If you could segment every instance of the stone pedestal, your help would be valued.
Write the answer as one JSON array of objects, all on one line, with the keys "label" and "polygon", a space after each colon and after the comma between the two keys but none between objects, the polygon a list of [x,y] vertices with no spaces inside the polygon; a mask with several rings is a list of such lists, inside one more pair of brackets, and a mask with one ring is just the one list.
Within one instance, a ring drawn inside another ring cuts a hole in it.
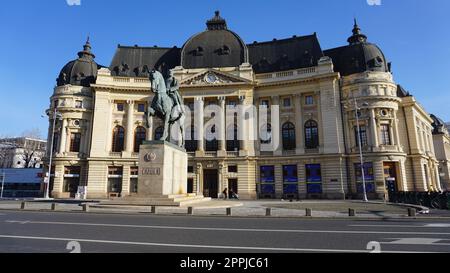
[{"label": "stone pedestal", "polygon": [[189,204],[211,200],[211,198],[205,198],[201,195],[187,193],[187,173],[188,157],[185,150],[171,143],[163,141],[146,141],[140,146],[139,159],[139,169],[137,195],[108,201],[101,202],[100,205],[105,207],[112,206],[184,206]]},{"label": "stone pedestal", "polygon": [[139,161],[138,192],[137,197],[167,196],[170,195],[182,195],[187,194],[187,173],[188,157],[185,150],[171,143],[162,141],[146,141],[140,146]]}]

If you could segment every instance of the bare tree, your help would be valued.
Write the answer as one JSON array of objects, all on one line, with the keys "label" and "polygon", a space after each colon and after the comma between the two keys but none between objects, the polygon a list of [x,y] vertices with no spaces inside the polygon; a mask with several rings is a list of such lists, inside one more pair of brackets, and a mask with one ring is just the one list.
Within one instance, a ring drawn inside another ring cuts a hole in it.
[{"label": "bare tree", "polygon": [[24,143],[20,145],[23,150],[21,154],[21,158],[24,163],[24,168],[35,168],[43,154],[42,155],[43,150],[45,153],[45,147],[41,147],[41,143],[33,140],[40,140],[42,135],[39,128],[33,128],[30,130],[28,130],[22,133],[23,141]]},{"label": "bare tree", "polygon": [[42,142],[38,141],[41,137],[41,131],[37,128],[32,129],[22,133],[22,137],[17,138],[13,138],[9,137],[0,138],[0,166],[7,167],[12,167],[12,160],[18,160],[23,163],[23,168],[35,168],[38,163],[40,163],[41,157],[44,156],[45,150],[45,146]]}]

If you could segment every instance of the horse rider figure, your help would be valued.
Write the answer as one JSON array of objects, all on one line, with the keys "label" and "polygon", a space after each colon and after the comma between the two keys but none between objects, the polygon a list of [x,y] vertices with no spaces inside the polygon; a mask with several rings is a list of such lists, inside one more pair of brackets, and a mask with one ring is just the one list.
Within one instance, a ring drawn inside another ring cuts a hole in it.
[{"label": "horse rider figure", "polygon": [[179,93],[179,84],[178,80],[174,77],[173,72],[172,70],[169,70],[168,78],[165,80],[168,95],[171,97],[174,102],[174,107],[178,107],[176,108],[181,112],[179,113],[185,114],[185,111],[183,106],[183,102],[180,94]]}]

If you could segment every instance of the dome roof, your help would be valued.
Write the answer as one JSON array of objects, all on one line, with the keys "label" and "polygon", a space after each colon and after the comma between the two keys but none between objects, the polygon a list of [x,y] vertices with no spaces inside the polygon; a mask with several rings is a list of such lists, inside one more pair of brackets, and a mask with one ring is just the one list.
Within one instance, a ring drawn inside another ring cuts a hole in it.
[{"label": "dome roof", "polygon": [[64,66],[59,75],[57,79],[57,86],[62,86],[68,84],[89,87],[91,83],[95,83],[97,76],[99,65],[94,61],[95,55],[91,51],[91,46],[88,38],[85,45],[83,50],[78,53],[79,58],[75,60],[71,61]]},{"label": "dome roof", "polygon": [[390,65],[381,49],[375,44],[367,42],[367,36],[361,33],[361,30],[355,20],[352,36],[348,38],[349,45],[324,51],[324,54],[332,58],[335,67],[335,71],[339,72],[344,76],[369,71],[390,72]]},{"label": "dome roof", "polygon": [[181,65],[185,68],[208,68],[231,67],[235,67],[247,62],[248,62],[248,51],[247,47],[240,37],[235,33],[227,29],[226,21],[220,16],[219,11],[216,11],[215,16],[211,19],[207,21],[207,30],[195,35],[188,40],[183,47],[181,55]]}]

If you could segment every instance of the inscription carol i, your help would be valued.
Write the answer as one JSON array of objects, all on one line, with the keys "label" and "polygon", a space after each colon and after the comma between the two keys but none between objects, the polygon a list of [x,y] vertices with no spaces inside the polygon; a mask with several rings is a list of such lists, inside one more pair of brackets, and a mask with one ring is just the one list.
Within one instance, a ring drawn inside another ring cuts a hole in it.
[{"label": "inscription carol i", "polygon": [[159,176],[161,173],[161,169],[159,168],[143,168],[141,172],[142,175],[154,175]]}]

